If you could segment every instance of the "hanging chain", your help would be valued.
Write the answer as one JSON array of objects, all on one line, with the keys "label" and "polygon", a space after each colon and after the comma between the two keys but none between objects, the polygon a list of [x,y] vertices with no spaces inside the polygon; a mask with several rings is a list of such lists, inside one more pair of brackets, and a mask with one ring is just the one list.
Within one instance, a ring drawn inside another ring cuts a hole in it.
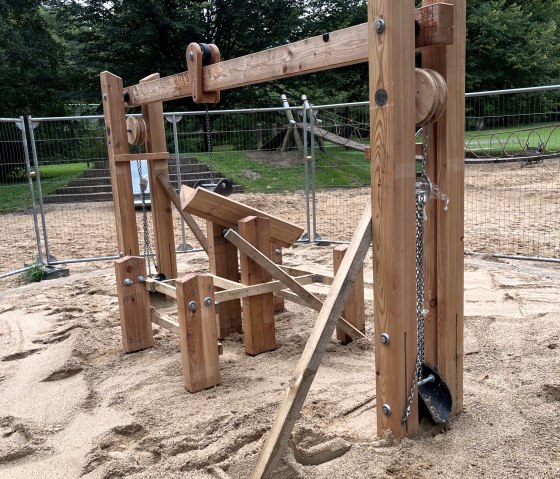
[{"label": "hanging chain", "polygon": [[208,104],[205,104],[205,110],[206,132],[207,137],[208,159],[208,165],[210,169],[211,175],[213,178],[214,174],[212,161],[213,151],[213,147],[212,134],[210,118]]},{"label": "hanging chain", "polygon": [[425,295],[424,262],[424,225],[426,216],[425,212],[425,208],[430,195],[431,183],[426,173],[429,151],[429,142],[430,124],[424,126],[423,131],[423,149],[421,171],[416,182],[416,309],[417,331],[417,351],[415,368],[404,414],[402,420],[403,423],[407,421],[410,416],[415,392],[418,382],[422,380],[422,367],[424,360],[424,321],[426,313],[424,306]]},{"label": "hanging chain", "polygon": [[157,271],[150,240],[149,227],[146,202],[146,193],[148,182],[143,176],[141,160],[137,160],[137,164],[141,193],[141,197],[143,221],[144,252],[148,268],[148,276],[152,277],[152,263],[155,271]]}]

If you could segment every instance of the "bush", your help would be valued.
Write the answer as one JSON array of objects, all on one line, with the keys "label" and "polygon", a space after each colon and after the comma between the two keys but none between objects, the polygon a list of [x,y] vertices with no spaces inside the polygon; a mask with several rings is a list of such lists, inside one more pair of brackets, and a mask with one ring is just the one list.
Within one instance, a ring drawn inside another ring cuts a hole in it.
[{"label": "bush", "polygon": [[0,139],[0,182],[5,183],[18,181],[25,178],[26,169],[25,164],[25,160],[23,144],[17,141],[4,141]]}]

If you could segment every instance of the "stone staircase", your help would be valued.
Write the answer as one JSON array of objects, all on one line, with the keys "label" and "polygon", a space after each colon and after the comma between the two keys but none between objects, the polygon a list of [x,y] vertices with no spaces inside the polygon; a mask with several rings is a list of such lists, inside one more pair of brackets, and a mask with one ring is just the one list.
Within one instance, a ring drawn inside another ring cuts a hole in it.
[{"label": "stone staircase", "polygon": [[[53,193],[43,198],[44,203],[98,202],[103,201],[112,201],[112,191],[109,167],[107,162],[95,162],[93,168],[85,170],[80,176],[71,180],[66,186],[59,188]],[[182,158],[180,163],[181,183],[192,187],[196,181],[207,179],[225,177],[218,172],[213,172],[205,163],[200,163],[194,158]],[[169,158],[169,172],[171,184],[177,189],[177,167],[175,158]],[[242,186],[234,184],[233,189],[234,193],[243,191]]]}]

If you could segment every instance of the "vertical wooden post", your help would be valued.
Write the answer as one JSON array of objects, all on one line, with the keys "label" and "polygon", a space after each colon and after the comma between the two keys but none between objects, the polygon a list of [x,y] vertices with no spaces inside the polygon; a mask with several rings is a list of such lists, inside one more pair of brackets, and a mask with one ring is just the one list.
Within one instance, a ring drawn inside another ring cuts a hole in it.
[{"label": "vertical wooden post", "polygon": [[[238,260],[238,253],[236,247],[229,242],[224,238],[222,232],[225,227],[211,221],[207,221],[208,254],[209,258],[210,272],[213,274],[232,281],[239,282],[240,278]],[[241,304],[239,299],[220,303],[218,315],[218,338],[222,339],[232,333],[237,333],[241,334],[243,331],[242,325]]]},{"label": "vertical wooden post", "polygon": [[[437,320],[436,339],[426,344],[426,358],[434,361],[450,389],[453,399],[453,413],[458,415],[463,409],[463,358],[464,246],[463,242],[464,226],[464,117],[466,20],[466,0],[449,0],[454,6],[454,17],[453,44],[445,47],[429,47],[422,52],[422,62],[424,67],[436,70],[445,78],[448,86],[448,98],[446,110],[434,127],[431,153],[435,158],[435,178],[432,176],[441,191],[449,195],[449,209],[445,211],[443,202],[438,202],[430,213],[429,220],[437,222],[437,234],[435,240],[430,245],[430,254],[437,260],[437,295],[434,303],[437,303]],[[423,5],[435,4],[436,0],[424,0]]]},{"label": "vertical wooden post", "polygon": [[[342,315],[346,321],[353,325],[357,329],[362,332],[365,332],[365,315],[364,292],[364,284],[363,267],[357,275],[352,289],[345,305]],[[334,274],[336,275],[348,248],[347,244],[336,247],[333,251],[333,262]],[[336,331],[337,339],[344,344],[350,343],[353,339],[337,326]]]},{"label": "vertical wooden post", "polygon": [[122,162],[116,163],[114,159],[116,155],[129,153],[123,93],[123,84],[122,79],[106,71],[100,74],[103,104],[107,141],[114,207],[119,253],[123,256],[136,256],[140,255],[137,233],[137,227],[134,203],[130,166],[128,162]]},{"label": "vertical wooden post", "polygon": [[143,282],[138,280],[146,276],[145,259],[138,257],[124,257],[115,261],[115,268],[123,346],[126,353],[134,352],[154,346],[152,329],[149,294]]},{"label": "vertical wooden post", "polygon": [[[275,264],[282,265],[282,248],[278,243],[272,242],[271,245],[271,259]],[[280,313],[284,312],[285,308],[285,302],[284,298],[276,295],[274,295],[274,313]]]},{"label": "vertical wooden post", "polygon": [[[255,355],[276,349],[273,293],[267,293],[256,296],[243,298],[243,319],[245,348],[248,355]],[[239,221],[239,235],[254,246],[265,255],[270,258],[271,246],[268,219],[254,216],[250,216]],[[253,285],[273,280],[271,275],[246,255],[240,252],[241,282],[246,285]]]},{"label": "vertical wooden post", "polygon": [[[171,201],[161,185],[157,179],[158,175],[163,175],[165,179],[169,179],[168,159],[148,161],[151,208],[155,243],[156,261],[159,273],[163,273],[169,279],[176,278],[177,274],[176,258]],[[167,151],[162,102],[142,106],[142,112],[147,128],[146,153],[158,153]],[[157,79],[161,76],[157,73],[142,79],[140,83]]]},{"label": "vertical wooden post", "polygon": [[210,276],[191,273],[176,280],[176,287],[180,340],[183,375],[186,389],[192,393],[220,384],[219,359],[218,346],[216,330],[213,282]]},{"label": "vertical wooden post", "polygon": [[[416,349],[415,278],[415,141],[414,137],[415,117],[415,55],[414,2],[410,0],[369,0],[368,7],[369,61],[372,175],[372,214],[374,237],[374,288],[375,304],[377,421],[378,435],[389,429],[396,439],[415,435],[418,429],[417,398],[415,394],[411,415],[406,422],[402,421],[415,371]],[[389,344],[382,344],[379,337],[386,333],[390,339]]]}]

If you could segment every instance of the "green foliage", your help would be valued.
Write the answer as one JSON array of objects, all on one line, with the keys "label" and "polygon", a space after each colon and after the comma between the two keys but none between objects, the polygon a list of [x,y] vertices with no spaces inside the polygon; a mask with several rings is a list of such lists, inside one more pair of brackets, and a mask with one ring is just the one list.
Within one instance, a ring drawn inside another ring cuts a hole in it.
[{"label": "green foliage", "polygon": [[41,263],[39,263],[37,259],[30,265],[29,265],[27,270],[22,273],[18,279],[18,283],[22,285],[41,281],[46,278],[46,274]]}]

